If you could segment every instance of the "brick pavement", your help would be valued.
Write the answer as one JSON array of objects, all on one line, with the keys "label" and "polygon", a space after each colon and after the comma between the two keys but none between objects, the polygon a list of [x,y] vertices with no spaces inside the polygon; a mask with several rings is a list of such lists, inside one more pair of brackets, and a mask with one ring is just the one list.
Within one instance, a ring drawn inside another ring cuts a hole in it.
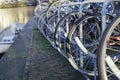
[{"label": "brick pavement", "polygon": [[28,56],[27,60],[25,73],[25,77],[26,79],[24,80],[83,80],[83,78],[80,74],[80,73],[73,69],[73,68],[66,59],[67,58],[65,58],[58,52],[54,49],[44,37],[38,30],[38,29],[34,28],[36,29],[33,29],[33,36],[31,40],[33,40],[30,42],[32,42],[31,46],[31,50],[29,54],[29,58]]},{"label": "brick pavement", "polygon": [[36,26],[35,28],[35,24],[33,19],[30,19],[28,23],[25,26],[25,27],[24,31],[20,34],[19,38],[16,39],[14,44],[12,45],[8,51],[2,58],[0,61],[0,80],[85,80],[80,74],[79,72],[74,69],[73,68],[65,58],[52,47],[49,43],[38,30]]}]

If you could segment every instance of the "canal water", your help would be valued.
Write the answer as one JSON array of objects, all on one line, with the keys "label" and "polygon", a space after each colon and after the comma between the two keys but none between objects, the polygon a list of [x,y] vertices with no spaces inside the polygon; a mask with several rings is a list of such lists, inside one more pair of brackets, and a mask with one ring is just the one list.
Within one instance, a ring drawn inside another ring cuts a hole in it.
[{"label": "canal water", "polygon": [[[36,7],[21,7],[19,8],[14,8],[4,9],[0,9],[0,31],[9,26],[10,25],[15,24],[13,23],[19,22],[24,24],[27,23],[30,18],[33,17],[34,13],[34,8]],[[4,54],[0,54],[0,59],[3,55]]]},{"label": "canal water", "polygon": [[32,17],[33,17],[34,9],[34,7],[21,7],[19,8],[14,8],[4,9],[0,9],[0,30],[1,30],[9,26],[10,25],[16,23],[14,22],[27,23],[28,20]]}]

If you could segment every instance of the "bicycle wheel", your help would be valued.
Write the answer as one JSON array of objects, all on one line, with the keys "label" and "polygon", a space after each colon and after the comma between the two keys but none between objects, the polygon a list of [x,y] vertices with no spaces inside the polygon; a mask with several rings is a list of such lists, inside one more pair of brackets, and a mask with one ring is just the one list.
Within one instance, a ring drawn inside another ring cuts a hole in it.
[{"label": "bicycle wheel", "polygon": [[50,41],[54,43],[54,34],[56,25],[58,22],[58,18],[57,14],[55,14],[51,16],[48,20],[48,21],[46,29],[47,35],[46,36],[48,37],[49,41]]},{"label": "bicycle wheel", "polygon": [[41,3],[36,6],[34,10],[34,15],[37,17],[39,17],[42,13],[43,12],[46,10],[49,5],[47,2],[43,2],[45,3]]},{"label": "bicycle wheel", "polygon": [[46,11],[46,15],[45,13],[46,17],[46,22],[48,22],[48,18],[53,14],[55,14],[57,10],[55,9],[57,5],[58,6],[60,3],[60,1],[58,0],[59,1],[55,1],[49,5]]},{"label": "bicycle wheel", "polygon": [[98,71],[100,80],[120,80],[120,42],[119,44],[120,40],[119,38],[120,36],[120,16],[118,16],[114,21],[113,19],[113,23],[112,21],[109,26],[108,26],[104,32],[101,40],[100,43],[98,51]]},{"label": "bicycle wheel", "polygon": [[111,14],[113,14],[115,11],[115,7],[113,2],[111,2],[111,4],[110,2],[106,8],[107,12]]},{"label": "bicycle wheel", "polygon": [[45,12],[44,10],[43,14],[40,15],[38,19],[38,29],[45,35],[47,35],[46,29],[47,25],[45,21]]},{"label": "bicycle wheel", "polygon": [[[95,63],[96,59],[95,56],[96,52],[99,39],[101,34],[101,30],[99,21],[100,15],[86,15],[84,16],[80,19],[76,21],[76,22],[70,31],[67,38],[68,38],[67,43],[67,52],[69,59],[69,60],[73,67],[82,73],[88,75],[93,76],[94,74],[96,62]],[[79,43],[80,41],[82,46],[82,47],[80,46],[79,48]],[[76,40],[79,41],[79,42],[76,42],[75,38],[79,38]],[[80,40],[81,38],[81,41]]]},{"label": "bicycle wheel", "polygon": [[[58,11],[63,12],[64,14],[66,14],[66,10],[68,10],[68,11],[72,11],[71,7],[62,6],[60,7],[60,5],[64,4],[64,1],[63,2],[61,1],[60,0],[56,1],[49,5],[49,7],[47,8],[47,11],[46,11],[46,22],[48,22],[49,17],[51,17],[52,14],[58,13]],[[60,8],[60,9],[59,8]]]},{"label": "bicycle wheel", "polygon": [[79,17],[77,16],[79,13],[77,10],[76,12],[72,12],[67,14],[60,20],[56,26],[55,31],[55,36],[54,34],[55,40],[55,44],[56,46],[62,54],[66,57],[67,57],[66,52],[66,45],[67,41],[66,43],[67,35],[69,31],[72,27],[72,26],[77,19]]},{"label": "bicycle wheel", "polygon": [[41,3],[35,7],[34,12],[34,18],[36,22],[36,25],[39,27],[37,28],[41,27],[39,25],[39,20],[40,22],[43,16],[44,13],[45,15],[46,11],[46,10],[49,4],[45,2],[46,3]]}]

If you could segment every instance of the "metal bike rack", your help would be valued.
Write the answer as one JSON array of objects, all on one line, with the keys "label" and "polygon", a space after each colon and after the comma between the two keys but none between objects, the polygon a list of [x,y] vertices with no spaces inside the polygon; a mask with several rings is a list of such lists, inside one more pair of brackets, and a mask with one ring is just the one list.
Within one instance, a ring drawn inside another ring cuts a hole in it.
[{"label": "metal bike rack", "polygon": [[102,33],[103,33],[106,27],[106,16],[107,10],[106,12],[107,5],[111,2],[118,1],[119,3],[120,0],[105,0],[104,4],[103,5],[101,13],[102,15]]},{"label": "metal bike rack", "polygon": [[[80,35],[80,41],[78,37],[76,38],[75,39],[75,40],[79,47],[81,51],[82,50],[81,54],[87,53],[86,54],[94,58],[94,80],[96,80],[96,73],[97,75],[96,71],[97,73],[96,68],[96,56],[89,52],[85,49],[82,43],[83,41],[83,36],[82,32],[83,34],[82,27],[82,23],[80,26],[80,33],[81,37]],[[80,15],[78,16],[82,17],[82,10],[84,9],[82,9],[85,4],[96,3],[103,3],[105,1],[103,0],[96,0],[92,1],[94,0],[90,1],[92,0],[86,0],[88,1],[81,2],[80,5],[79,11]],[[80,57],[82,58],[80,58],[82,62],[83,60],[83,56],[81,55]],[[76,67],[78,66],[74,65],[72,66],[76,66]],[[78,70],[78,71],[82,72],[79,70]],[[78,67],[78,69],[79,69],[79,68]],[[84,53],[83,53],[83,52],[84,52]]]},{"label": "metal bike rack", "polygon": [[[83,10],[83,6],[87,4],[100,3],[102,3],[103,4],[101,12],[102,24],[101,22],[102,27],[101,25],[102,29],[102,33],[104,32],[107,25],[106,22],[106,16],[107,12],[106,10],[107,6],[110,2],[119,1],[120,1],[120,0],[86,0],[82,2],[79,2],[79,0],[76,1],[78,2],[70,2],[70,4],[68,0],[60,0],[61,3],[56,7],[57,11],[58,20],[57,23],[59,22],[61,18],[60,15],[60,11],[61,7],[66,7],[66,10],[65,14],[67,14],[69,11],[67,9],[71,6],[79,5],[79,18],[83,17],[82,16]],[[83,29],[82,31],[83,27],[81,23],[79,30],[80,30],[79,32],[80,38],[76,37],[74,38],[78,46],[81,53],[81,54],[85,54],[93,58],[94,58],[94,63],[93,61],[94,67],[94,80],[98,79],[95,77],[97,76],[96,65],[97,65],[96,60],[97,59],[96,55],[90,52],[86,49],[82,43],[83,43]],[[65,56],[63,52],[57,47],[56,47],[54,42],[50,41],[50,40],[43,32],[43,34],[52,45],[55,49],[56,49],[66,58],[67,58],[67,59],[76,70],[84,74],[86,74],[81,70],[80,70],[78,66],[73,63],[71,59]],[[65,35],[67,35],[69,31],[68,20],[69,19],[66,19],[67,23],[66,24],[67,28],[66,32],[67,34]],[[80,59],[81,63],[83,63],[83,55],[80,55]],[[85,80],[90,80],[88,76],[86,75],[83,76],[87,79]],[[45,23],[46,26],[49,27],[49,24]],[[62,2],[66,2],[62,4],[61,4]],[[53,32],[55,31],[54,29]],[[82,65],[80,66],[83,67]]]}]

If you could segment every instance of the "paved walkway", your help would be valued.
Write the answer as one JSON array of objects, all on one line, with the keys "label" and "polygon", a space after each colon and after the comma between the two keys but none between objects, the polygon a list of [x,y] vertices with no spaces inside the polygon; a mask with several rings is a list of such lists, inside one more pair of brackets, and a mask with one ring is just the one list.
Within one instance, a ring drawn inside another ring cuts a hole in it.
[{"label": "paved walkway", "polygon": [[31,19],[26,25],[24,31],[23,31],[9,50],[2,58],[0,61],[0,80],[84,80],[80,73],[73,69],[73,68],[66,59],[58,52],[54,49],[44,37],[38,30],[34,23],[33,19]]},{"label": "paved walkway", "polygon": [[[26,58],[28,57],[28,53],[30,49],[29,48],[29,44],[27,43],[30,43],[30,39],[23,35],[24,34],[23,32],[18,36],[19,37],[15,39],[15,43],[13,44],[12,45],[7,52],[0,60],[0,80],[22,80],[23,78],[24,70],[26,62]],[[32,18],[25,26],[24,32],[26,32],[26,36],[28,33],[30,37],[32,34],[32,26],[30,25],[35,25],[31,22],[33,22]]]}]

